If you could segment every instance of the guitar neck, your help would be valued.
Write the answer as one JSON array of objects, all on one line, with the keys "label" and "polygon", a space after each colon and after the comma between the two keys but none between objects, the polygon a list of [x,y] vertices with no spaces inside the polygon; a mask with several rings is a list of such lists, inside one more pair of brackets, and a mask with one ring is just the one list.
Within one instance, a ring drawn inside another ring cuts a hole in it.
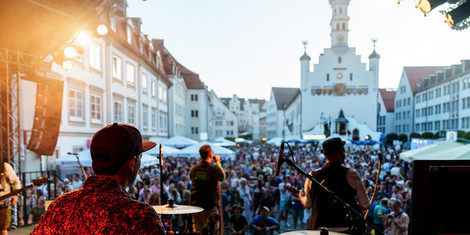
[{"label": "guitar neck", "polygon": [[21,193],[30,188],[34,186],[34,184],[27,186],[23,188],[16,190],[13,191],[7,194],[3,195],[0,196],[0,201],[4,201],[3,200],[8,198],[14,195],[20,194]]}]

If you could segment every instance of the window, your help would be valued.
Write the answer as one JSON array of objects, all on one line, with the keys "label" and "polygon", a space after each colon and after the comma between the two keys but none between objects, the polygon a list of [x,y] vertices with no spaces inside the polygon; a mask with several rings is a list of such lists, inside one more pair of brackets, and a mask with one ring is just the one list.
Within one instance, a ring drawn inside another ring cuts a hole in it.
[{"label": "window", "polygon": [[191,127],[191,134],[194,134],[192,135],[197,134],[198,134],[198,127]]},{"label": "window", "polygon": [[154,132],[157,128],[157,110],[154,108],[152,108],[151,118],[151,122],[152,130],[154,130]]},{"label": "window", "polygon": [[353,75],[354,74],[350,73],[350,81],[354,80],[353,79]]},{"label": "window", "polygon": [[147,105],[143,105],[142,116],[143,114],[143,126],[146,130],[148,127],[148,107]]},{"label": "window", "polygon": [[142,89],[146,92],[148,88],[148,78],[146,74],[144,72],[142,75],[142,82],[141,80],[142,84]]},{"label": "window", "polygon": [[110,18],[110,26],[112,30],[116,32],[117,28],[117,17],[114,15],[113,14]]},{"label": "window", "polygon": [[163,102],[163,87],[159,85],[158,88],[159,101]]},{"label": "window", "polygon": [[198,110],[191,110],[191,117],[198,117]]},{"label": "window", "polygon": [[168,125],[167,120],[168,120],[167,113],[160,111],[159,115],[160,117],[160,129],[164,131],[166,131],[168,129]]},{"label": "window", "polygon": [[227,126],[233,126],[234,125],[234,121],[227,121]]},{"label": "window", "polygon": [[197,101],[198,99],[198,95],[196,94],[192,94],[191,97],[191,101]]},{"label": "window", "polygon": [[122,105],[123,105],[121,101],[114,101],[114,122],[119,122],[117,123],[123,122],[123,116]]},{"label": "window", "polygon": [[135,124],[136,108],[134,107],[136,107],[134,103],[129,103],[128,106],[128,123],[131,124]]},{"label": "window", "polygon": [[132,45],[132,32],[130,26],[128,26],[127,29],[127,42]]},{"label": "window", "polygon": [[329,81],[329,72],[326,77],[326,81]]},{"label": "window", "polygon": [[89,47],[89,66],[93,68],[100,71],[101,69],[101,46],[95,43],[91,43]]},{"label": "window", "polygon": [[127,83],[133,85],[135,84],[135,66],[129,63],[127,63],[126,68],[126,73]]},{"label": "window", "polygon": [[84,120],[83,107],[84,104],[83,99],[83,92],[79,90],[74,89],[70,89],[69,92],[69,116],[71,120],[79,121],[83,121]]},{"label": "window", "polygon": [[122,80],[122,59],[118,57],[115,55],[113,55],[113,72],[112,70],[113,78],[123,81]]},{"label": "window", "polygon": [[95,95],[91,95],[90,98],[90,105],[91,121],[93,122],[97,122],[101,123],[102,121],[102,100],[101,96]]},{"label": "window", "polygon": [[151,83],[151,94],[154,98],[156,95],[156,86],[155,81],[152,80]]}]

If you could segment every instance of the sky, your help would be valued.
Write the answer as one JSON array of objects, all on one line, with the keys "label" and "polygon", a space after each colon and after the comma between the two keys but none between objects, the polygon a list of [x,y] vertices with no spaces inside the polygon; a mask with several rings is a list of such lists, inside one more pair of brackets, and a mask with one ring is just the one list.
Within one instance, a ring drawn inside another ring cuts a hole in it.
[{"label": "sky", "polygon": [[[201,80],[220,97],[230,97],[234,95],[245,98],[269,99],[271,87],[300,87],[300,57],[304,51],[302,40],[308,40],[307,53],[311,58],[312,65],[318,63],[318,58],[325,48],[331,48],[330,32],[331,8],[328,0],[145,0],[128,0],[127,17],[140,17],[143,23],[141,27],[143,33],[154,39],[164,39],[164,45],[178,62],[199,75]],[[405,0],[398,4],[396,0],[351,0],[348,7],[349,23],[349,47],[354,47],[362,62],[368,64],[368,57],[373,51],[372,38],[377,38],[376,52],[380,55],[379,88],[397,88],[404,66],[449,66],[453,64],[459,64],[462,59],[470,59],[470,29],[458,31],[451,29],[444,21],[444,16],[438,11],[447,9],[448,5],[442,5],[425,16],[416,7],[418,0]]]}]

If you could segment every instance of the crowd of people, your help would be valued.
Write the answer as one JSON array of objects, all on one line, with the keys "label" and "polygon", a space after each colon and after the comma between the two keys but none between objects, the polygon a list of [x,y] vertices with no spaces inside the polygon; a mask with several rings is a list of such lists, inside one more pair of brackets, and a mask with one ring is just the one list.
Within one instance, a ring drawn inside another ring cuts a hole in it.
[{"label": "crowd of people", "polygon": [[[222,164],[226,177],[221,183],[224,228],[235,234],[243,234],[247,231],[281,230],[285,231],[306,229],[307,220],[311,211],[304,208],[296,193],[285,189],[287,185],[302,191],[304,187],[305,177],[290,166],[284,164],[281,168],[279,177],[274,175],[278,154],[278,147],[262,143],[230,147],[237,153],[234,160],[222,159]],[[408,230],[411,211],[412,168],[408,162],[399,159],[397,153],[390,149],[382,151],[367,147],[352,149],[346,145],[346,157],[344,166],[351,168],[360,174],[368,196],[372,198],[376,182],[378,186],[369,210],[367,214],[367,220],[374,224],[376,228],[391,234],[406,234],[397,232]],[[169,199],[173,199],[176,205],[189,205],[191,190],[190,170],[201,160],[196,158],[181,158],[177,156],[164,158],[162,173],[157,166],[144,167],[140,169],[135,181],[127,190],[131,198],[152,205],[159,205],[166,204]],[[317,145],[309,144],[292,146],[292,152],[284,152],[285,156],[291,157],[295,164],[308,173],[325,165],[325,157]],[[42,186],[26,191],[26,212],[28,216],[27,223],[37,222],[44,211],[44,200],[48,197],[46,187]],[[56,190],[55,196],[80,188],[85,178],[77,173],[71,177],[63,180],[55,178],[54,182]],[[172,217],[173,228],[177,230],[187,226],[191,227],[191,222],[185,214]],[[256,222],[268,218],[271,223],[263,223],[264,228],[259,226]],[[163,178],[163,193],[160,182]]]}]

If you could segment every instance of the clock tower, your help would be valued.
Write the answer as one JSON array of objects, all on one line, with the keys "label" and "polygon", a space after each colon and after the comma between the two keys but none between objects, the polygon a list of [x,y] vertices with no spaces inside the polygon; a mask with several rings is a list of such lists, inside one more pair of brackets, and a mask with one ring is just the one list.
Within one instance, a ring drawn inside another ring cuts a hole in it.
[{"label": "clock tower", "polygon": [[331,46],[335,53],[339,55],[344,54],[348,47],[348,36],[349,28],[348,30],[349,17],[347,13],[347,9],[349,4],[349,0],[329,0],[332,10],[332,18],[330,22],[331,30]]}]

